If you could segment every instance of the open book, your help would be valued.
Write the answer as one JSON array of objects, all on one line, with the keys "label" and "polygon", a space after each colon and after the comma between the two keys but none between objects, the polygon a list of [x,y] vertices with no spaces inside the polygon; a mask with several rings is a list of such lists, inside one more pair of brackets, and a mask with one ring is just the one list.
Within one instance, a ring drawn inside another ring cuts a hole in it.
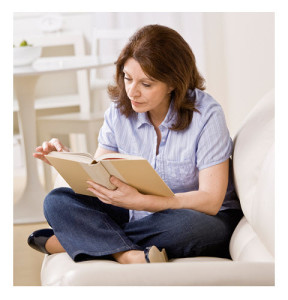
[{"label": "open book", "polygon": [[173,196],[173,193],[170,189],[153,168],[147,160],[141,157],[134,156],[117,153],[111,153],[100,156],[95,160],[91,155],[86,153],[64,152],[54,152],[54,151],[45,156],[74,191],[76,193],[92,196],[96,196],[94,194],[87,190],[88,185],[86,181],[91,180],[107,188],[112,190],[116,188],[110,181],[110,176],[113,175],[122,181],[137,189],[140,193],[162,196]]}]

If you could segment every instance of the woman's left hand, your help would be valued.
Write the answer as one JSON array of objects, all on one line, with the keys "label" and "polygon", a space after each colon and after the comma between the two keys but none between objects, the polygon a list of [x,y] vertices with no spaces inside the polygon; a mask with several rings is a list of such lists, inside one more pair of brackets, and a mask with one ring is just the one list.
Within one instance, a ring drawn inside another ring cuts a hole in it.
[{"label": "woman's left hand", "polygon": [[116,190],[110,190],[92,181],[86,181],[89,185],[88,190],[94,194],[97,197],[104,203],[113,205],[119,207],[135,210],[143,210],[143,203],[142,194],[140,193],[134,188],[126,184],[119,179],[111,175],[110,182],[116,186]]}]

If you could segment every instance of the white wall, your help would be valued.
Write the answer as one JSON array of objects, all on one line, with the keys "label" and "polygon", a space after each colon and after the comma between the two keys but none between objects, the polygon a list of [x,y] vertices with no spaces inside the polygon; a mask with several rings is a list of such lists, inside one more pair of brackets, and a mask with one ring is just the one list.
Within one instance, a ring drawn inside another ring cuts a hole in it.
[{"label": "white wall", "polygon": [[243,120],[247,114],[261,98],[264,94],[274,87],[274,13],[206,13],[204,16],[204,30],[207,72],[207,89],[222,104],[225,111],[228,125],[232,136],[236,133]]},{"label": "white wall", "polygon": [[274,86],[275,67],[274,58],[275,45],[274,44],[274,14],[270,13],[263,13],[259,14],[253,13],[244,13],[235,15],[232,14],[224,16],[224,29],[226,45],[226,59],[227,78],[231,79],[227,88],[227,111],[231,125],[231,130],[237,130],[236,126],[244,118],[247,113],[264,94],[271,90]]},{"label": "white wall", "polygon": [[[138,28],[147,24],[156,23],[170,26],[179,32],[191,46],[196,56],[197,64],[207,83],[207,92],[213,95],[222,106],[225,112],[228,126],[233,137],[246,115],[261,97],[274,86],[274,13],[199,13],[191,12],[175,13],[171,12],[165,13],[152,13],[136,12],[122,13],[112,12],[102,13],[62,13],[64,18],[63,31],[76,29],[82,30],[86,38],[87,55],[90,50],[92,28],[122,28],[133,27]],[[14,35],[21,36],[28,34],[37,34],[41,33],[37,22],[43,14],[39,13],[22,13],[14,15]],[[75,89],[75,82],[71,81],[70,90]],[[37,94],[42,93],[38,89]]]}]

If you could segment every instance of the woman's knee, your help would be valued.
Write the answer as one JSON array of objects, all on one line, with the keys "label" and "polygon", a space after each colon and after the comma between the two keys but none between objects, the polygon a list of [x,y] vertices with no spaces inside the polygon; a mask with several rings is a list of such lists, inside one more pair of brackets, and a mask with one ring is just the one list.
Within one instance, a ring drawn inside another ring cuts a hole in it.
[{"label": "woman's knee", "polygon": [[222,249],[224,244],[226,245],[229,239],[226,226],[220,219],[215,216],[211,216],[194,210],[176,210],[164,212],[163,224],[162,232],[156,237],[158,240],[160,245],[165,248],[171,257],[179,257],[196,256],[201,255],[202,251],[211,247]]},{"label": "woman's knee", "polygon": [[225,232],[225,225],[218,219],[214,216],[209,216],[209,215],[193,210],[183,209],[181,210],[174,210],[164,211],[158,215],[159,214],[155,214],[151,219],[151,221],[154,216],[154,223],[158,229],[158,232],[161,232],[161,239],[169,244],[172,240],[175,243],[185,243],[188,241],[194,244],[199,244],[207,242],[209,243],[210,240],[218,239],[222,239]]},{"label": "woman's knee", "polygon": [[157,219],[158,224],[161,228],[163,225],[163,230],[173,235],[178,235],[178,233],[185,234],[198,234],[198,224],[201,224],[203,218],[205,218],[205,214],[194,210],[186,209],[179,209],[175,210],[169,210],[163,211],[154,215],[155,219]]},{"label": "woman's knee", "polygon": [[126,224],[125,230],[133,240],[136,243],[146,245],[146,243],[159,243],[159,246],[164,247],[169,247],[170,245],[181,244],[191,240],[197,240],[199,235],[198,223],[198,219],[201,218],[202,213],[195,211],[181,209],[183,210],[168,210],[157,212],[135,222]]},{"label": "woman's knee", "polygon": [[71,203],[71,197],[73,192],[70,188],[62,187],[61,188],[57,188],[48,193],[44,200],[44,213],[46,217],[46,219],[48,215],[52,213],[53,214],[57,211],[59,211],[59,208],[64,209],[65,209],[66,205],[70,205],[68,204]]}]

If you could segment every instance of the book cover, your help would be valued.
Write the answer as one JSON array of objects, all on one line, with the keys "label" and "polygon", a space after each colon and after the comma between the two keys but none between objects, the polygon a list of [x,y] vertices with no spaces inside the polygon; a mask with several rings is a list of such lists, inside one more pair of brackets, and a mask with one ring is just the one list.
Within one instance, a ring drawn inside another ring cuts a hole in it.
[{"label": "book cover", "polygon": [[147,160],[141,157],[119,154],[121,153],[110,153],[100,156],[96,160],[89,154],[85,153],[63,152],[51,152],[45,156],[48,160],[76,193],[92,196],[96,196],[87,190],[88,185],[86,181],[91,180],[112,190],[116,188],[110,181],[110,176],[112,175],[131,186],[137,189],[140,193],[161,196],[171,196],[174,194],[153,168]]}]

